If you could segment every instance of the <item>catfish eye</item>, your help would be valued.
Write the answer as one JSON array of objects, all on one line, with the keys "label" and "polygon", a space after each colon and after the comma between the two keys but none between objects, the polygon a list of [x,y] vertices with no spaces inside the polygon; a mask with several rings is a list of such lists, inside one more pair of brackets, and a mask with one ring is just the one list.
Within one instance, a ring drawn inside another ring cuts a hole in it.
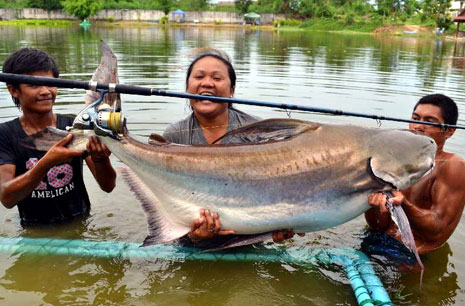
[{"label": "catfish eye", "polygon": [[416,171],[415,167],[411,164],[407,164],[409,165],[405,165],[404,170],[408,173],[410,174],[416,172]]}]

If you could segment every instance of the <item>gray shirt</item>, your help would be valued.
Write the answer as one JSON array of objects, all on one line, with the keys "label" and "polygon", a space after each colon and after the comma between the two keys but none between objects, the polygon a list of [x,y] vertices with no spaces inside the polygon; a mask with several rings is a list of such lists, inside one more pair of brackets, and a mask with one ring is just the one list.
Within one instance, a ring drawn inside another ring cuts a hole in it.
[{"label": "gray shirt", "polygon": [[[184,119],[168,126],[162,136],[168,141],[172,143],[191,145],[199,145],[208,144],[205,138],[200,125],[194,114],[193,113]],[[227,133],[235,129],[260,120],[258,117],[252,116],[233,108],[228,108],[228,122]],[[226,137],[222,139],[221,143],[230,143],[229,137]]]},{"label": "gray shirt", "polygon": [[[208,144],[205,138],[200,125],[194,114],[193,113],[184,119],[168,126],[163,135],[166,140],[173,143],[191,145],[197,145]],[[248,235],[235,235],[221,236],[211,239],[207,239],[194,243],[186,235],[176,241],[177,243],[184,246],[190,246],[208,249],[217,247],[234,240],[239,237],[242,238]],[[233,108],[228,108],[228,123],[227,132],[262,119],[252,116]],[[224,137],[221,142],[226,143],[230,142],[230,137]],[[235,142],[239,141],[244,142],[250,142],[246,139],[241,138],[239,139],[235,138]]]}]

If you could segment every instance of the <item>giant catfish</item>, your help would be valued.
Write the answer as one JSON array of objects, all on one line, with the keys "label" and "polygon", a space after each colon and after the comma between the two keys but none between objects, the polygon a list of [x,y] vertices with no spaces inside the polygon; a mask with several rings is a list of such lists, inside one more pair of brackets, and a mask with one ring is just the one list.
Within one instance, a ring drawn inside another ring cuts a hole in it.
[{"label": "giant catfish", "polygon": [[[168,242],[187,234],[194,219],[198,218],[200,209],[208,209],[219,214],[223,228],[233,230],[238,234],[259,234],[292,227],[297,232],[317,231],[338,225],[348,221],[369,209],[367,197],[371,192],[396,188],[405,189],[429,173],[433,166],[436,146],[432,139],[406,130],[371,128],[352,125],[333,125],[289,119],[268,119],[231,131],[229,137],[240,139],[247,137],[251,143],[188,146],[169,143],[160,136],[152,137],[150,144],[141,142],[131,137],[125,125],[117,135],[99,137],[116,156],[132,170],[123,171],[125,178],[143,205],[149,221],[149,235],[143,244],[150,244]],[[89,132],[73,128],[70,133],[75,134],[74,147],[84,144],[78,140]],[[50,129],[41,136],[67,132]],[[117,105],[108,105],[119,109],[119,95],[112,94]],[[116,65],[116,56],[104,65]],[[93,76],[109,82],[101,74]],[[114,73],[106,73],[108,78],[115,78]],[[114,69],[103,69],[100,71],[117,71]]]}]

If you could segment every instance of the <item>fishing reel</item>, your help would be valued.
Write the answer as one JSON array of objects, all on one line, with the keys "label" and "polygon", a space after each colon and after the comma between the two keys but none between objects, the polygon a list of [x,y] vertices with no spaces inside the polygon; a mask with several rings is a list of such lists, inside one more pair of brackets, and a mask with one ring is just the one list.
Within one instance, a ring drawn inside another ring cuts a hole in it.
[{"label": "fishing reel", "polygon": [[76,117],[73,123],[73,128],[84,130],[94,130],[97,135],[104,136],[109,136],[113,138],[119,138],[119,134],[121,134],[125,125],[126,120],[121,111],[117,111],[105,104],[101,104],[105,95],[108,91],[101,90],[99,99],[82,110]]},{"label": "fishing reel", "polygon": [[122,133],[125,120],[125,118],[122,114],[121,112],[114,112],[110,110],[112,109],[103,109],[105,110],[100,110],[97,115],[97,126],[110,131],[118,133]]}]

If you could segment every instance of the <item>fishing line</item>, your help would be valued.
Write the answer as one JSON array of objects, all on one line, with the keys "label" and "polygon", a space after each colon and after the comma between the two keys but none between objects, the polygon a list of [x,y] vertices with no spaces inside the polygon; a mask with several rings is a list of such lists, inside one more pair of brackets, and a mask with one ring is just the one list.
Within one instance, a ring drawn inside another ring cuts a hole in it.
[{"label": "fishing line", "polygon": [[290,120],[291,118],[291,111],[288,109],[285,110],[287,115]]},{"label": "fishing line", "polygon": [[292,104],[232,98],[199,95],[161,90],[153,88],[131,85],[98,83],[94,81],[81,81],[46,77],[42,77],[23,75],[4,73],[0,73],[0,81],[13,85],[22,84],[27,84],[43,86],[50,86],[64,88],[75,88],[89,90],[105,90],[125,94],[130,94],[150,96],[163,96],[202,100],[207,100],[215,102],[230,103],[259,106],[277,108],[288,110],[297,110],[311,112],[330,114],[340,116],[345,116],[384,120],[429,125],[444,128],[452,128],[465,130],[465,126],[457,125],[443,124],[392,117],[330,109],[317,107],[303,106]]}]

